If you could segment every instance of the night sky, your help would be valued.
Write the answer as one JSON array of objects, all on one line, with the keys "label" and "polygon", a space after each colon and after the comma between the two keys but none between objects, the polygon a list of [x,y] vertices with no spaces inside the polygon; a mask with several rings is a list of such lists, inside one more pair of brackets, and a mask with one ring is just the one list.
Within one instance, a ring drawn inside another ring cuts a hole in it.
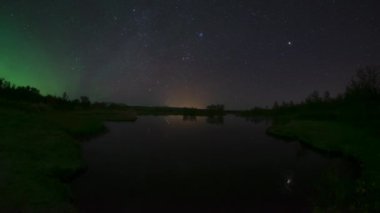
[{"label": "night sky", "polygon": [[272,105],[274,101],[292,100],[299,101],[314,90],[329,90],[334,94],[341,92],[357,68],[361,66],[379,64],[380,54],[380,8],[377,0],[199,0],[26,0],[0,0],[0,76],[19,85],[31,85],[38,88],[45,94],[61,95],[65,90],[72,99],[87,94],[92,100],[123,102],[130,105],[159,105],[203,107],[209,104],[225,104],[227,108],[241,109],[259,106]]}]

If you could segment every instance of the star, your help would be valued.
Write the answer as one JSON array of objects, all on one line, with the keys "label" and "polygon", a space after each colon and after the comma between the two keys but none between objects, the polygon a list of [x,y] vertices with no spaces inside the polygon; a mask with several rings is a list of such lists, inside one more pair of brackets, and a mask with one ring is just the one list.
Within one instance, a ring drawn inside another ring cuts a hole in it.
[{"label": "star", "polygon": [[291,41],[289,41],[287,42],[288,46],[292,46],[293,44],[293,42]]}]

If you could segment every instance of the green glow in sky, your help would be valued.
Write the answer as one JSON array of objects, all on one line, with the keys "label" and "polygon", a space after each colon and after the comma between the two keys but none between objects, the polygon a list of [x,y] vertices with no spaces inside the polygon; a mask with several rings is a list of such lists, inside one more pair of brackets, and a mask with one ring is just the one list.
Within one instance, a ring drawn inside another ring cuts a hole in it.
[{"label": "green glow in sky", "polygon": [[34,33],[33,24],[27,25],[23,24],[27,22],[21,18],[19,20],[7,14],[0,14],[0,78],[3,78],[18,86],[31,86],[40,90],[42,94],[60,95],[65,91],[75,97],[78,87],[79,77],[81,73],[70,69],[71,65],[67,58],[63,57],[63,53],[52,52],[52,45],[54,40],[41,34]]},{"label": "green glow in sky", "polygon": [[35,43],[24,36],[17,35],[16,33],[7,32],[3,32],[0,35],[0,77],[4,78],[9,81],[17,85],[29,85],[40,89],[42,93],[58,94],[63,92],[63,88],[56,75],[52,71],[54,68],[54,64],[48,54],[41,49],[38,43]]}]

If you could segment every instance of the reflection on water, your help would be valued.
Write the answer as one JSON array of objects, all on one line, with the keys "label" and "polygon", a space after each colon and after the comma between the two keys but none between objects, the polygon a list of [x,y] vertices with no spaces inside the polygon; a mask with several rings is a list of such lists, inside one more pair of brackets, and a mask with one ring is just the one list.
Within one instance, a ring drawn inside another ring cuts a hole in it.
[{"label": "reflection on water", "polygon": [[107,123],[110,133],[84,144],[84,156],[88,164],[88,171],[78,178],[72,185],[76,204],[82,212],[254,212],[311,212],[311,192],[322,174],[328,172],[332,169],[338,173],[347,172],[347,162],[339,158],[325,157],[295,142],[286,142],[266,136],[265,131],[269,123],[263,120],[250,122],[234,117],[195,117],[167,116],[165,117],[141,117],[136,123]]},{"label": "reflection on water", "polygon": [[256,124],[261,124],[259,123],[266,122],[268,124],[269,124],[269,120],[267,118],[263,117],[245,117],[244,119],[247,121],[252,122]]},{"label": "reflection on water", "polygon": [[[224,122],[224,116],[222,115],[210,115],[208,116],[201,116],[199,117],[204,117],[206,118],[206,122],[210,124],[223,124]],[[195,115],[183,115],[183,121],[197,121],[197,116]],[[173,119],[175,118],[170,118]]]},{"label": "reflection on water", "polygon": [[218,115],[212,115],[207,117],[207,122],[211,124],[223,124],[224,122],[224,116]]},{"label": "reflection on water", "polygon": [[193,115],[183,115],[183,121],[196,121],[197,120],[197,116]]}]

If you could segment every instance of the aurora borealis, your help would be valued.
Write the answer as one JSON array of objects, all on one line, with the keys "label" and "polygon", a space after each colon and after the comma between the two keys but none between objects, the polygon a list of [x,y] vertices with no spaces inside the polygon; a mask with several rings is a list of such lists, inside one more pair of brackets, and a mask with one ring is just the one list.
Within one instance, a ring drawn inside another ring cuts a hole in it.
[{"label": "aurora borealis", "polygon": [[161,105],[202,107],[214,103],[222,103],[231,108],[243,108],[270,105],[275,101],[300,100],[314,90],[329,90],[334,94],[343,90],[356,68],[367,65],[373,65],[379,62],[380,33],[378,7],[377,1],[358,1],[328,0],[314,1],[292,0],[288,1],[222,0],[197,1],[183,0],[154,1],[150,0],[107,0],[37,0],[4,0],[0,6],[0,76],[19,85],[30,85],[38,88],[45,94],[61,95],[65,91],[73,98],[86,94],[94,100],[122,102],[133,105]]},{"label": "aurora borealis", "polygon": [[73,81],[75,77],[74,73],[68,73],[69,69],[69,65],[64,63],[64,59],[60,55],[54,54],[47,47],[47,42],[32,31],[29,30],[30,25],[22,25],[23,21],[13,20],[14,15],[12,13],[10,17],[5,17],[3,12],[2,14],[0,25],[1,30],[0,39],[0,76],[8,80],[17,85],[30,85],[38,88],[45,94],[61,95],[64,91],[73,92],[76,90],[69,85],[69,82],[74,83]]}]

